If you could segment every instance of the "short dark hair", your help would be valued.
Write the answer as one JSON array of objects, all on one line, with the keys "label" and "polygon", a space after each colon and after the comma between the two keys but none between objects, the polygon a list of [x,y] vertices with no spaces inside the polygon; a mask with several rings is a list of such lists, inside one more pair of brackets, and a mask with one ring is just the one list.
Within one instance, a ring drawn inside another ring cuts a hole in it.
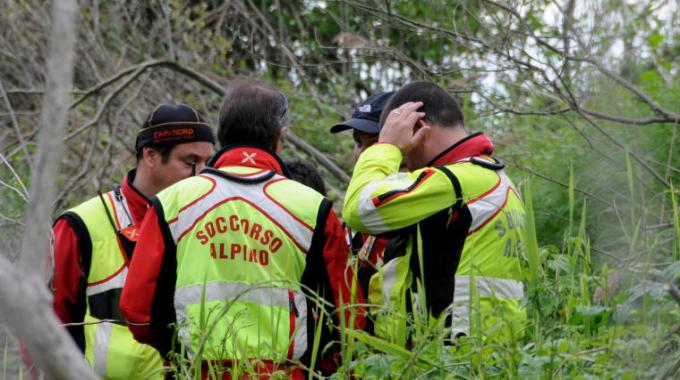
[{"label": "short dark hair", "polygon": [[218,138],[221,146],[238,143],[243,144],[249,144],[270,149],[274,148],[282,128],[286,125],[288,117],[288,104],[286,96],[276,88],[261,82],[260,81],[236,81],[228,90],[223,104],[220,111]]},{"label": "short dark hair", "polygon": [[462,111],[456,99],[445,90],[439,86],[431,82],[421,81],[416,81],[407,84],[397,91],[390,99],[384,108],[380,118],[380,128],[384,125],[385,120],[391,111],[408,102],[422,101],[424,105],[418,110],[425,113],[425,120],[439,127],[464,127],[464,119]]},{"label": "short dark hair", "polygon": [[285,164],[289,171],[292,179],[314,189],[326,197],[327,193],[325,183],[321,175],[315,167],[308,161],[300,159],[291,159],[293,160],[286,161]]},{"label": "short dark hair", "polygon": [[[144,147],[152,149],[159,153],[161,157],[161,162],[165,165],[168,161],[172,150],[177,144],[151,144]],[[138,165],[143,155],[143,148],[142,148],[136,152],[136,160]]]}]

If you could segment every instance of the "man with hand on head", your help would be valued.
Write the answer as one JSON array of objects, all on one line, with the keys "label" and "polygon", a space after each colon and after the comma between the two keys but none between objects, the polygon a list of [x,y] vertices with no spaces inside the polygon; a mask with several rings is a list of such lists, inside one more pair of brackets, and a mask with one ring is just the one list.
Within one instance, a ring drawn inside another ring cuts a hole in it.
[{"label": "man with hand on head", "polygon": [[210,127],[196,110],[184,105],[161,104],[148,115],[136,139],[137,166],[126,175],[120,185],[114,185],[112,190],[91,199],[63,213],[53,225],[54,243],[51,284],[54,310],[63,323],[72,325],[66,327],[99,377],[110,379],[161,378],[162,360],[153,347],[135,342],[118,307],[119,298],[128,273],[128,265],[136,242],[139,237],[139,226],[150,204],[149,199],[164,188],[203,169],[214,150],[214,136]]},{"label": "man with hand on head", "polygon": [[[510,341],[523,334],[526,312],[520,304],[523,294],[520,260],[524,257],[522,245],[524,209],[517,191],[503,169],[503,163],[493,156],[493,143],[482,133],[469,134],[466,130],[461,109],[454,98],[439,86],[428,82],[412,82],[402,88],[391,97],[381,116],[381,127],[378,143],[365,150],[357,162],[345,199],[343,215],[347,224],[358,231],[375,234],[397,231],[408,236],[404,249],[393,257],[385,257],[385,263],[371,279],[370,288],[371,302],[382,306],[375,324],[375,334],[403,345],[408,341],[407,327],[408,311],[423,304],[431,320],[446,323],[451,339],[470,334],[470,321],[481,320],[482,335],[497,341]],[[411,173],[398,173],[400,164],[405,164]]]},{"label": "man with hand on head", "polygon": [[[288,100],[279,90],[259,82],[246,81],[232,85],[221,108],[218,137],[222,147],[201,175],[181,181],[158,194],[142,225],[141,236],[131,264],[130,277],[122,294],[121,307],[137,340],[153,345],[164,355],[185,352],[189,359],[201,358],[203,378],[270,377],[275,371],[297,380],[305,377],[298,362],[309,366],[317,327],[322,329],[320,348],[326,347],[328,329],[318,324],[320,318],[333,320],[337,326],[363,327],[363,312],[359,306],[353,310],[347,305],[364,303],[361,291],[352,292],[354,276],[348,264],[348,254],[341,225],[328,200],[314,190],[287,178],[288,173],[277,153],[281,150],[288,117]],[[314,301],[319,296],[324,302]]]}]

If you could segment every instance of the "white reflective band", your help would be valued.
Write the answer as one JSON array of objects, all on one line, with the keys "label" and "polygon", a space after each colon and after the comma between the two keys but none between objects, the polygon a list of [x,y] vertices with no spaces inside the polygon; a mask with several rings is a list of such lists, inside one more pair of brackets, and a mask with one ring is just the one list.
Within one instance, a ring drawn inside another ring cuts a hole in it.
[{"label": "white reflective band", "polygon": [[383,299],[383,305],[386,306],[389,304],[390,297],[393,288],[396,282],[397,276],[396,269],[397,271],[397,267],[396,263],[400,260],[394,259],[388,262],[382,267],[383,281],[382,291]]},{"label": "white reflective band", "polygon": [[[452,321],[451,319],[452,338],[456,338],[460,333],[469,335],[470,280],[471,276],[466,276],[456,275],[455,279],[454,302],[451,307]],[[522,282],[515,280],[490,277],[474,276],[477,295],[482,298],[491,297],[520,300],[524,295]]]},{"label": "white reflective band", "polygon": [[306,299],[303,293],[297,290],[294,294],[294,301],[298,313],[296,317],[295,324],[294,342],[293,349],[293,359],[299,359],[306,351],[308,347],[307,342],[307,306]]},{"label": "white reflective band", "polygon": [[376,190],[380,183],[376,181],[368,184],[359,194],[358,207],[358,212],[361,219],[361,223],[368,229],[371,234],[379,234],[388,231],[389,229],[378,213],[372,199],[372,193]]},{"label": "white reflective band", "polygon": [[[477,295],[481,297],[491,297],[521,299],[524,295],[522,282],[512,279],[506,279],[490,277],[475,276],[475,284]],[[470,298],[470,276],[456,275],[455,278],[454,303],[464,302],[468,302]]]},{"label": "white reflective band", "polygon": [[[205,302],[232,300],[237,300],[260,305],[280,307],[288,307],[289,303],[288,294],[289,288],[283,287],[277,287],[253,284],[248,284],[236,282],[210,282],[205,284]],[[203,284],[199,284],[176,289],[174,302],[177,310],[185,309],[189,305],[200,304],[203,290]]]},{"label": "white reflective band", "polygon": [[111,191],[106,194],[108,194],[113,204],[115,213],[115,218],[114,218],[119,225],[118,226],[119,229],[123,229],[135,223],[131,220],[131,216],[127,210],[130,210],[129,206],[126,199],[120,190],[121,201],[117,201],[115,197],[115,192]]},{"label": "white reflective band", "polygon": [[122,270],[119,273],[103,282],[96,285],[86,287],[86,294],[88,297],[111,290],[115,289],[122,288],[125,283],[128,272],[127,266],[124,266]]},{"label": "white reflective band", "polygon": [[95,338],[93,350],[94,360],[94,368],[96,373],[100,376],[105,378],[108,377],[107,360],[108,362],[108,352],[113,325],[108,322],[102,322],[97,325],[95,332]]},{"label": "white reflective band", "polygon": [[[264,306],[290,308],[289,288],[260,284],[247,284],[235,282],[211,282],[205,284],[204,302],[223,301],[242,301]],[[191,325],[181,322],[187,320],[188,316],[187,307],[191,305],[197,305],[201,303],[204,284],[200,284],[176,289],[174,301],[178,322],[180,322],[179,336],[184,342],[190,354],[192,353],[190,341]],[[296,327],[293,345],[293,358],[298,359],[304,354],[307,348],[307,314],[306,299],[301,290],[294,290],[294,302],[298,313],[295,323]]]},{"label": "white reflective band", "polygon": [[505,204],[509,193],[512,189],[513,185],[511,181],[504,172],[501,170],[497,172],[499,178],[499,182],[496,188],[491,192],[480,198],[475,199],[467,203],[466,204],[471,214],[472,218],[471,224],[468,231],[472,233],[479,229],[499,212]]},{"label": "white reflective band", "polygon": [[452,305],[451,312],[451,326],[452,338],[455,339],[461,334],[469,335],[469,303],[466,302],[462,303],[456,303]]},{"label": "white reflective band", "polygon": [[[230,181],[228,186],[216,186],[213,191],[195,203],[180,212],[176,219],[169,223],[169,227],[176,245],[179,239],[203,219],[204,215],[217,205],[222,206],[225,201],[231,198],[239,198],[248,200],[248,204],[255,209],[255,206],[271,220],[275,222],[306,252],[310,249],[313,233],[313,229],[299,221],[285,209],[266,194],[264,187],[271,182],[267,181],[260,183],[246,184]],[[228,180],[208,173],[202,175],[213,179],[218,182]],[[273,179],[285,178],[277,175]],[[262,176],[269,173],[265,172]]]}]

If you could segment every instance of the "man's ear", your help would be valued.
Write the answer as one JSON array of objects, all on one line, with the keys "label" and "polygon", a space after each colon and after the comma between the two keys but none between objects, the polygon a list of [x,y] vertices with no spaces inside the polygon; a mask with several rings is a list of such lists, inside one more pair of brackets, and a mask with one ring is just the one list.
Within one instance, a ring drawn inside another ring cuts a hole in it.
[{"label": "man's ear", "polygon": [[276,140],[274,151],[278,154],[282,150],[285,140],[285,136],[287,132],[287,127],[282,127],[280,130],[278,138]]},{"label": "man's ear", "polygon": [[152,168],[156,166],[160,158],[160,156],[159,152],[152,148],[148,147],[144,147],[143,150],[142,156],[142,160],[145,164],[147,167]]}]

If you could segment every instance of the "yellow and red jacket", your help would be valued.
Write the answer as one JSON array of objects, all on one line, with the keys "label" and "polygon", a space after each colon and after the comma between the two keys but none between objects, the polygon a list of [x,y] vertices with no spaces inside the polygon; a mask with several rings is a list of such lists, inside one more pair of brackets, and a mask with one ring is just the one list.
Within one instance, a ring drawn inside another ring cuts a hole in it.
[{"label": "yellow and red jacket", "polygon": [[[355,276],[348,264],[348,249],[344,241],[344,232],[327,199],[314,190],[285,177],[285,167],[275,154],[260,148],[248,146],[233,146],[221,150],[213,160],[214,165],[197,176],[183,180],[159,193],[143,223],[120,306],[136,339],[151,344],[165,355],[171,350],[174,332],[168,325],[177,324],[178,339],[190,357],[216,362],[228,363],[246,360],[278,364],[301,359],[312,350],[318,305],[309,298],[310,292],[314,292],[339,309],[354,301],[361,304],[363,297],[359,289],[351,294]],[[355,327],[363,326],[363,311],[355,313]],[[351,314],[346,307],[342,316],[347,324]],[[340,323],[340,313],[332,313],[337,327]]]},{"label": "yellow and red jacket", "polygon": [[[129,256],[132,252],[136,231],[148,207],[148,199],[132,186],[135,173],[134,169],[125,177],[121,186],[100,196],[92,198],[65,212],[54,222],[54,248],[51,259],[52,267],[51,287],[53,291],[53,307],[62,322],[72,324],[68,330],[97,374],[105,379],[161,378],[162,361],[158,353],[152,347],[136,342],[127,327],[118,307],[118,302],[128,271]],[[127,233],[132,240],[122,235]],[[117,231],[122,231],[120,237]]]},{"label": "yellow and red jacket", "polygon": [[406,342],[407,312],[413,306],[408,295],[420,280],[424,288],[427,308],[433,317],[446,316],[453,337],[470,334],[471,325],[479,326],[481,331],[505,340],[510,335],[522,334],[527,312],[520,304],[523,294],[521,269],[524,256],[522,245],[524,210],[519,194],[500,163],[491,157],[493,145],[484,134],[469,135],[443,152],[425,167],[410,173],[399,172],[402,155],[398,147],[388,144],[377,144],[364,151],[357,162],[345,199],[343,214],[346,223],[355,230],[376,235],[394,234],[384,254],[384,264],[372,278],[369,287],[369,303],[376,305],[375,333],[402,344]]}]

